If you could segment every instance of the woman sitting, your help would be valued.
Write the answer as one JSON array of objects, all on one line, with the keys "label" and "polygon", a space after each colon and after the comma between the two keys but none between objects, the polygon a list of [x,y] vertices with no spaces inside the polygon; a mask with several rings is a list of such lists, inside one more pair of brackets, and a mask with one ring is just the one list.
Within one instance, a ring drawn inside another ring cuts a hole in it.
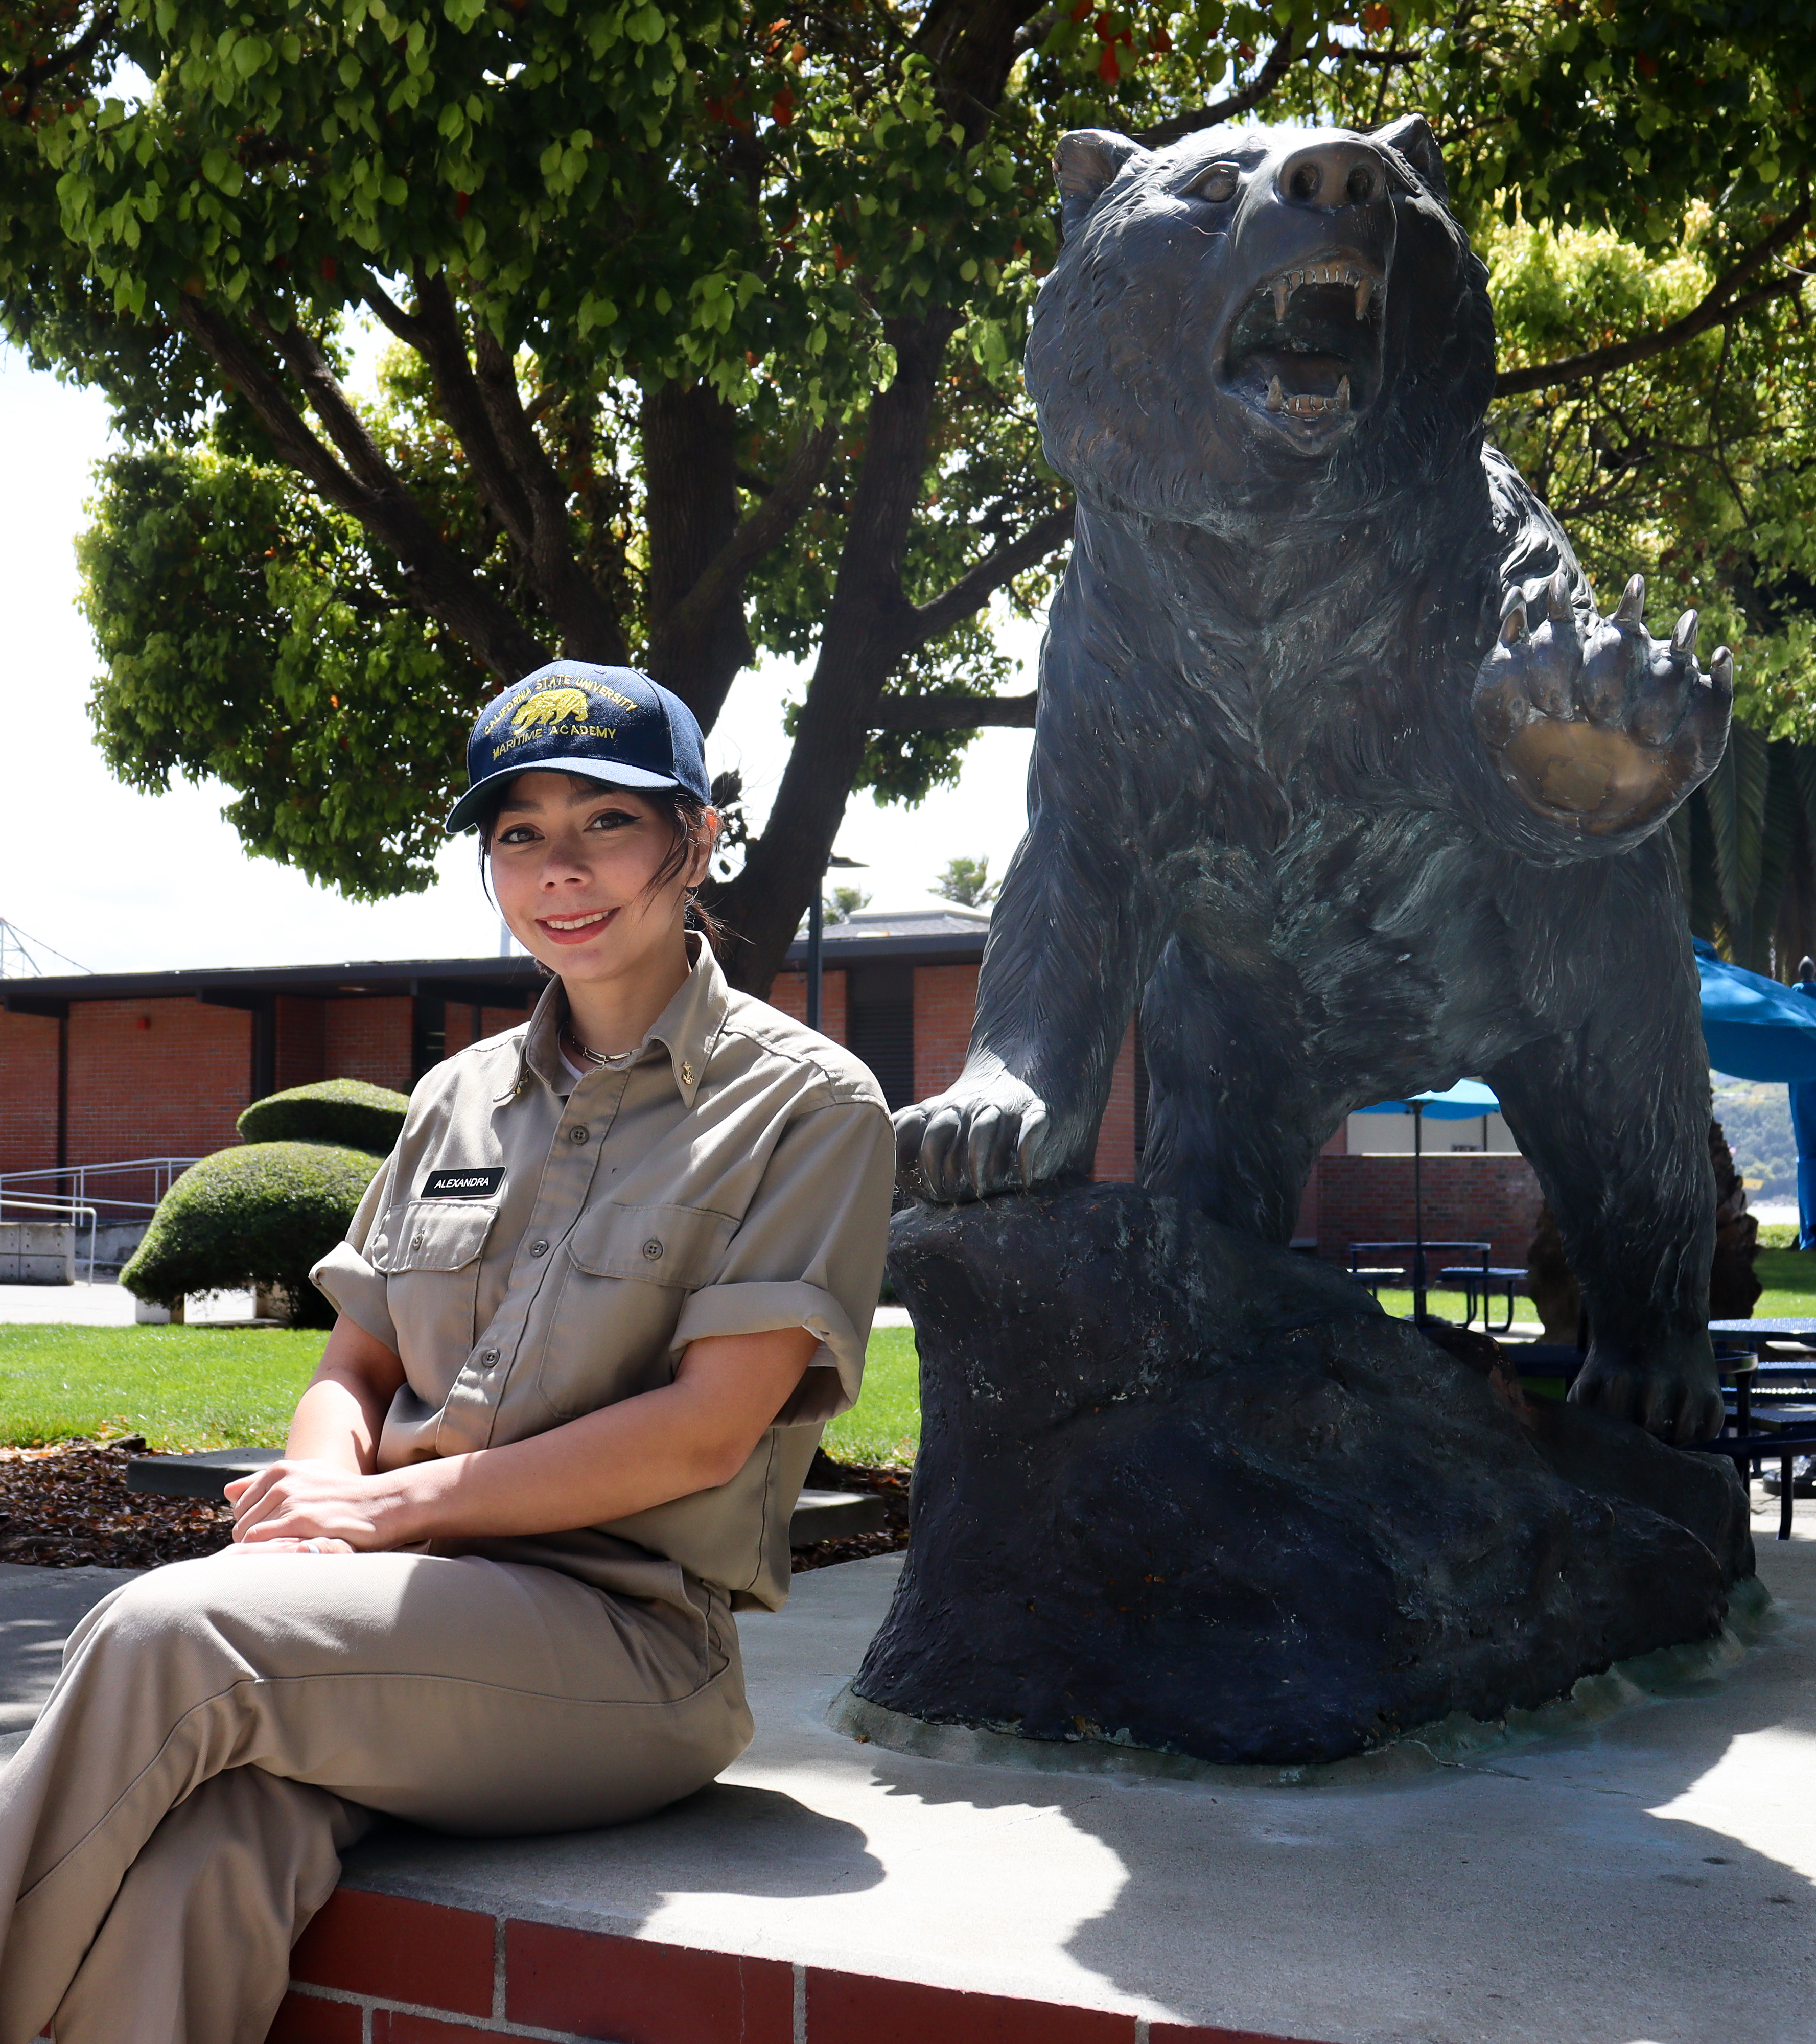
[{"label": "woman sitting", "polygon": [[383,1812],[458,1834],[527,1833],[608,1825],[655,1810],[712,1781],[751,1739],[733,1611],[779,1607],[789,1585],[789,1521],[825,1420],[854,1402],[881,1276],[894,1159],[889,1120],[875,1081],[850,1054],[728,985],[689,910],[716,838],[699,727],[678,698],[632,670],[559,662],[506,690],[478,720],[450,832],[477,826],[497,903],[513,933],[554,975],[528,1023],[450,1057],[416,1087],[401,1136],[340,1244],[313,1274],[340,1316],[295,1416],[284,1460],[228,1489],[237,1522],[226,1553],[155,1570],[109,1596],[75,1631],[52,1697],[0,1782],[0,2044],[27,2044],[51,2021],[60,2044],[260,2044],[286,1988],[290,1945],[336,1884],[341,1852]]}]

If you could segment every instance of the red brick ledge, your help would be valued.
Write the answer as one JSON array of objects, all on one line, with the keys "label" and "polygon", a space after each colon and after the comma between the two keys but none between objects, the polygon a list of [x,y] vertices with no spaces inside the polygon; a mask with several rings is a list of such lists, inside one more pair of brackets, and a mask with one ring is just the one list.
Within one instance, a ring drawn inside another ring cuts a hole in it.
[{"label": "red brick ledge", "polygon": [[294,1953],[291,1989],[269,2034],[268,2044],[471,2044],[498,2036],[545,2040],[545,2044],[1308,2044],[1271,2034],[1161,2022],[1120,2013],[968,1992],[536,1923],[343,1887],[313,1921]]}]

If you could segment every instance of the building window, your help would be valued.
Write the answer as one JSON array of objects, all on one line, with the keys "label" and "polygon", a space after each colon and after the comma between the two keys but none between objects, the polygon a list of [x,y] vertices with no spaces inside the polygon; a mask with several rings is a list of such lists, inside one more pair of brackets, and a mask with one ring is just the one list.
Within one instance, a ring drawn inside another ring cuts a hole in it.
[{"label": "building window", "polygon": [[847,969],[847,1046],[873,1072],[892,1111],[909,1105],[916,1101],[913,973],[912,966],[881,964]]},{"label": "building window", "polygon": [[413,1085],[446,1057],[446,1000],[417,993],[412,999],[411,1082]]}]

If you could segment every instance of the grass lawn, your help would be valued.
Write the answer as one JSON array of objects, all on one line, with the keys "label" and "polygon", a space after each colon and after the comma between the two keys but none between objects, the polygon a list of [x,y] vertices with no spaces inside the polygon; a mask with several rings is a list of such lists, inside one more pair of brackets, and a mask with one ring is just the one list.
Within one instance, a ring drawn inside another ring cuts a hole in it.
[{"label": "grass lawn", "polygon": [[281,1329],[235,1331],[176,1326],[87,1327],[16,1324],[0,1325],[0,1444],[33,1445],[67,1437],[141,1433],[155,1450],[183,1451],[231,1446],[281,1446],[297,1398],[320,1357],[326,1338],[323,1331]]},{"label": "grass lawn", "polygon": [[[142,1433],[153,1450],[175,1452],[234,1446],[280,1446],[296,1400],[321,1354],[326,1335],[319,1331],[146,1326],[102,1327],[0,1324],[0,1445],[34,1445],[69,1437]],[[829,1453],[846,1462],[904,1466],[912,1462],[920,1427],[917,1360],[911,1329],[888,1327],[874,1332],[869,1347],[864,1392],[858,1405],[827,1429]]]},{"label": "grass lawn", "polygon": [[[1787,1246],[1760,1247],[1754,1269],[1764,1289],[1752,1312],[1756,1318],[1793,1318],[1807,1315],[1816,1320],[1816,1253],[1800,1252]],[[1383,1289],[1379,1297],[1384,1310],[1397,1317],[1410,1318],[1413,1307],[1411,1292]],[[1430,1296],[1430,1310],[1449,1318],[1461,1312],[1462,1295],[1435,1290]],[[1515,1328],[1530,1325],[1536,1333],[1539,1318],[1530,1300],[1522,1297],[1515,1301]],[[1761,1230],[1762,1242],[1795,1238],[1795,1229],[1777,1227]],[[1496,1302],[1496,1319],[1504,1309],[1504,1304]]]},{"label": "grass lawn", "polygon": [[[1427,1293],[1427,1312],[1446,1319],[1459,1320],[1466,1301],[1464,1293],[1431,1288]],[[1384,1310],[1392,1316],[1410,1320],[1414,1308],[1411,1290],[1396,1290],[1384,1288],[1378,1295]],[[1536,1335],[1540,1325],[1538,1313],[1530,1299],[1516,1296],[1513,1324],[1516,1331],[1529,1328]],[[1506,1312],[1505,1294],[1497,1292],[1492,1305],[1497,1330]],[[1480,1328],[1480,1320],[1472,1324]]]},{"label": "grass lawn", "polygon": [[920,1437],[920,1415],[918,1357],[912,1327],[896,1327],[873,1330],[867,1347],[863,1389],[856,1407],[828,1425],[824,1443],[825,1451],[835,1458],[850,1464],[904,1467],[912,1463]]},{"label": "grass lawn", "polygon": [[[143,1326],[118,1328],[0,1324],[0,1445],[33,1445],[67,1437],[142,1433],[155,1450],[182,1451],[228,1446],[281,1445],[294,1402],[319,1356],[325,1336],[316,1331]],[[877,1329],[870,1341],[863,1393],[858,1406],[827,1427],[824,1447],[835,1458],[856,1464],[907,1466],[913,1462],[920,1428],[918,1362],[912,1328]],[[1760,1249],[1756,1269],[1765,1288],[1754,1310],[1757,1317],[1816,1316],[1816,1254],[1772,1247]],[[1411,1293],[1383,1290],[1380,1301],[1389,1313],[1410,1317]],[[1515,1326],[1537,1324],[1530,1301],[1516,1301]],[[1438,1294],[1434,1309],[1460,1311],[1461,1295]]]},{"label": "grass lawn", "polygon": [[1765,1288],[1753,1310],[1754,1317],[1785,1318],[1816,1314],[1816,1254],[1787,1248],[1761,1248],[1756,1258],[1754,1270]]}]

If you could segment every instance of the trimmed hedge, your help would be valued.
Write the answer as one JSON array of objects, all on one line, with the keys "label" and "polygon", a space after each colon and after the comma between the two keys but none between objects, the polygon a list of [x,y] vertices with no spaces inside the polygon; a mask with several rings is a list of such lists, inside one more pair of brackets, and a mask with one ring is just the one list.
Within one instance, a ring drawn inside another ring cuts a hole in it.
[{"label": "trimmed hedge", "polygon": [[121,1283],[142,1300],[173,1308],[186,1293],[261,1285],[282,1288],[293,1301],[295,1325],[332,1326],[335,1309],[307,1278],[309,1267],[343,1238],[359,1201],[384,1160],[365,1150],[316,1143],[262,1141],[217,1152],[183,1172],[163,1200],[137,1251],[121,1272]]},{"label": "trimmed hedge", "polygon": [[240,1116],[236,1126],[247,1143],[300,1143],[334,1145],[386,1155],[394,1147],[402,1128],[409,1099],[404,1094],[364,1082],[340,1078],[282,1091],[252,1104]]}]

